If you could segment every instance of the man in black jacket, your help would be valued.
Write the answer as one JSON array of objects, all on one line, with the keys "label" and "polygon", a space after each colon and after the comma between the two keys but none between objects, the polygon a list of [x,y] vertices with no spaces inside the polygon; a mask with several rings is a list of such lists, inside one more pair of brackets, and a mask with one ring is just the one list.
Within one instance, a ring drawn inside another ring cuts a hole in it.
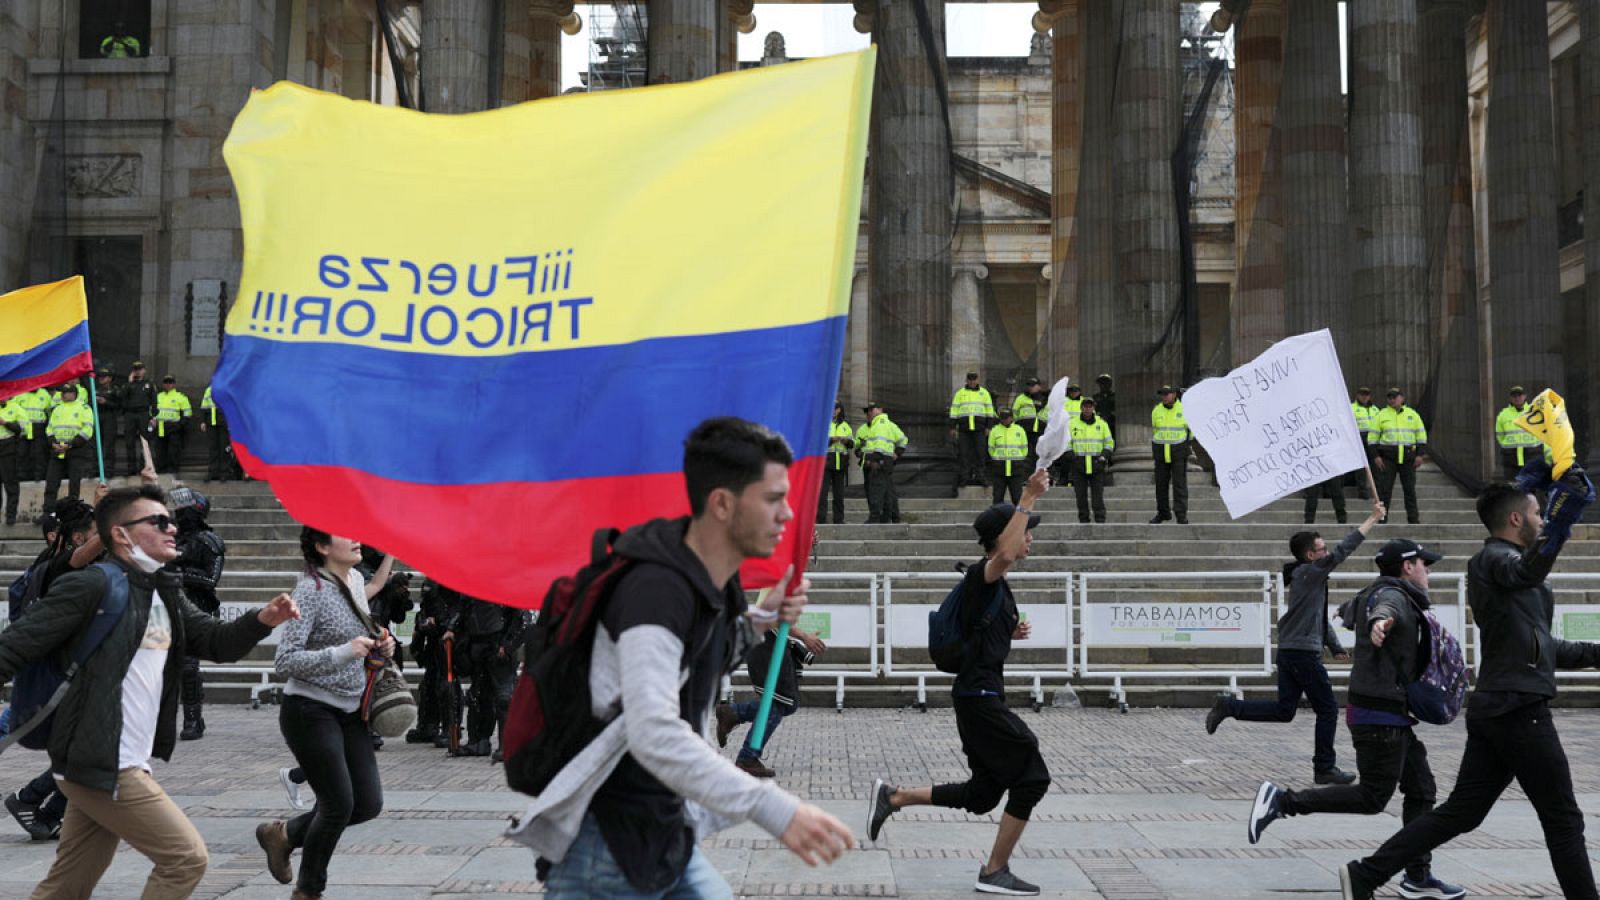
[{"label": "man in black jacket", "polygon": [[[134,361],[128,379],[119,392],[117,405],[122,417],[122,436],[128,461],[126,471],[129,476],[137,475],[145,466],[141,438],[148,435],[156,404],[156,387],[146,376],[146,371],[142,361]],[[111,468],[114,448],[109,448],[106,462],[107,468]]]},{"label": "man in black jacket", "polygon": [[[201,493],[186,487],[174,489],[171,497],[176,521],[179,556],[165,568],[178,577],[186,595],[200,611],[212,616],[218,616],[221,604],[215,591],[224,570],[226,550],[224,540],[212,530],[206,520],[209,510],[209,500]],[[203,737],[205,729],[203,714],[204,691],[198,656],[186,655],[182,675],[183,726],[179,740],[196,740]]]},{"label": "man in black jacket", "polygon": [[468,597],[459,622],[451,630],[467,635],[466,648],[472,684],[467,699],[467,721],[469,742],[460,749],[461,756],[493,756],[498,763],[500,755],[490,744],[498,726],[503,734],[503,726],[515,684],[517,656],[527,622],[525,610]]},{"label": "man in black jacket", "polygon": [[[179,678],[184,652],[219,661],[237,661],[279,624],[299,614],[293,599],[282,593],[257,613],[225,624],[199,611],[184,596],[177,579],[158,570],[178,556],[173,525],[158,487],[109,491],[96,510],[96,531],[129,582],[127,609],[72,682],[55,714],[48,748],[52,769],[69,801],[54,866],[33,893],[34,900],[90,896],[122,839],[155,863],[143,896],[150,898],[188,898],[204,874],[209,859],[198,831],[150,775],[149,758],[169,759],[176,742]],[[111,587],[105,572],[94,567],[62,576],[23,618],[0,635],[0,683],[9,682],[21,669],[71,644],[83,632]]]},{"label": "man in black jacket", "polygon": [[1034,734],[1004,703],[1003,667],[1014,640],[1027,640],[1032,627],[1021,618],[1005,576],[1013,566],[1028,556],[1039,516],[1033,513],[1034,504],[1049,488],[1048,474],[1041,469],[1029,477],[1019,505],[998,504],[982,512],[973,524],[986,555],[983,560],[968,568],[962,585],[961,622],[967,649],[952,689],[957,728],[972,774],[967,782],[897,789],[878,778],[868,799],[868,839],[876,841],[887,818],[906,806],[929,805],[965,810],[977,816],[989,813],[1006,794],[1006,805],[988,860],[980,867],[975,891],[1014,895],[1038,895],[1039,887],[1016,876],[1009,869],[1009,859],[1036,806],[1048,789],[1051,779]]},{"label": "man in black jacket", "polygon": [[[1479,497],[1476,511],[1491,535],[1468,565],[1468,598],[1480,635],[1478,678],[1466,708],[1467,740],[1453,794],[1427,815],[1412,819],[1371,856],[1340,868],[1343,898],[1369,898],[1408,860],[1478,827],[1514,777],[1539,815],[1556,877],[1567,900],[1596,900],[1596,886],[1585,844],[1583,814],[1575,800],[1568,762],[1551,716],[1548,702],[1556,696],[1555,670],[1600,666],[1600,645],[1559,640],[1550,635],[1554,597],[1545,580],[1569,534],[1595,496],[1594,486],[1576,469],[1552,485],[1546,466],[1541,472],[1519,478],[1518,484],[1491,484]],[[1547,515],[1542,516],[1532,492],[1549,487]]]},{"label": "man in black jacket", "polygon": [[[1417,679],[1427,662],[1432,635],[1425,626],[1424,612],[1429,609],[1429,567],[1442,557],[1410,540],[1398,539],[1386,542],[1375,557],[1381,577],[1340,609],[1341,618],[1355,631],[1355,651],[1350,680],[1347,720],[1357,755],[1360,783],[1301,791],[1285,790],[1269,781],[1259,787],[1246,832],[1253,845],[1264,829],[1279,817],[1316,813],[1381,814],[1397,786],[1405,795],[1402,820],[1411,822],[1433,808],[1436,790],[1425,747],[1412,728],[1416,721],[1408,714],[1405,685]],[[1399,891],[1403,897],[1451,900],[1464,896],[1464,890],[1432,876],[1430,853],[1420,850],[1399,860],[1407,873]]]}]

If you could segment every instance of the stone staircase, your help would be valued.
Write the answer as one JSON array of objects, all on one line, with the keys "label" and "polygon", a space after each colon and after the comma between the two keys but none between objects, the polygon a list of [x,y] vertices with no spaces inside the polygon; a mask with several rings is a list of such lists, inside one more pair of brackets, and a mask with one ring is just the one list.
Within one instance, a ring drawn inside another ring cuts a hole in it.
[{"label": "stone staircase", "polygon": [[[1119,483],[1106,490],[1107,524],[1079,525],[1071,489],[1058,487],[1038,503],[1044,520],[1036,531],[1031,557],[1016,570],[1020,573],[1097,573],[1092,586],[1096,601],[1167,599],[1260,602],[1261,580],[1245,573],[1278,573],[1287,557],[1287,536],[1303,527],[1301,500],[1285,499],[1236,522],[1229,519],[1217,491],[1200,472],[1191,473],[1190,525],[1148,525],[1154,506],[1149,474],[1119,472]],[[906,498],[901,501],[903,523],[894,525],[820,525],[812,571],[820,576],[810,596],[814,605],[871,608],[868,574],[891,572],[917,575],[893,580],[893,604],[938,604],[954,582],[955,566],[980,558],[970,521],[988,502],[988,490],[964,489],[958,498]],[[228,544],[228,566],[219,597],[236,612],[290,588],[300,567],[297,526],[263,483],[190,483],[209,494],[213,504],[212,524]],[[1404,535],[1443,552],[1434,593],[1454,599],[1454,579],[1484,539],[1471,501],[1434,470],[1418,473],[1423,525],[1405,525],[1403,509],[1394,513],[1340,571],[1358,576],[1334,584],[1335,604],[1368,581],[1374,572],[1370,557],[1383,540]],[[899,706],[918,702],[947,703],[946,678],[933,673],[924,652],[896,644],[895,677],[887,679],[867,648],[835,647],[817,661],[803,688],[810,704],[833,704],[843,680],[845,705]],[[1262,667],[1261,649],[1169,647],[1094,648],[1094,667],[1137,672],[1144,669],[1190,673],[1124,683],[1122,698],[1135,706],[1205,705],[1228,680],[1205,674],[1206,667]],[[1580,525],[1556,570],[1596,577],[1562,584],[1558,603],[1600,603],[1600,525]],[[0,528],[0,580],[8,584],[42,547],[35,525]],[[1016,581],[1020,604],[1064,605],[1063,577]],[[212,676],[213,696],[219,701],[248,700],[259,673]],[[1064,649],[1031,649],[1019,642],[1011,660],[1016,668],[1062,669]],[[1331,545],[1365,515],[1366,504],[1352,495],[1348,501],[1351,525],[1338,526],[1324,500],[1317,527]],[[1083,703],[1102,703],[1113,697],[1112,684],[1105,678],[1079,676],[1069,683]],[[1564,702],[1600,705],[1600,681],[1563,685]],[[1250,695],[1272,696],[1275,681],[1268,676],[1238,679],[1237,688]],[[865,522],[866,505],[856,485],[846,503],[847,523]],[[1151,577],[1158,573],[1241,573],[1239,578],[1204,581]],[[1040,678],[1038,699],[1045,702],[1070,680],[1057,676]],[[270,648],[262,647],[245,665],[270,665]],[[880,597],[875,630],[880,641],[888,631]],[[1024,698],[1033,690],[1031,678],[1014,680]],[[931,673],[921,686],[906,670]]]}]

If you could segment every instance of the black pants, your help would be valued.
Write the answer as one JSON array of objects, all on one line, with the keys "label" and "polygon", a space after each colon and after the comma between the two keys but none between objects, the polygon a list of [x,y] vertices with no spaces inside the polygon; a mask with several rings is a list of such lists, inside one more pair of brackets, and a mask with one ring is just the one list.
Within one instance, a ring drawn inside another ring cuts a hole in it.
[{"label": "black pants", "polygon": [[1008,476],[1006,461],[991,460],[989,464],[990,480],[993,490],[992,504],[1002,504],[1008,491],[1010,495],[1010,501],[1013,505],[1019,502],[1028,471],[1025,460],[1010,460],[1010,472]]},{"label": "black pants", "polygon": [[[1188,491],[1186,470],[1189,453],[1188,445],[1170,445],[1152,444],[1155,476],[1157,513],[1161,518],[1171,518],[1174,512],[1179,520],[1187,520]],[[1166,462],[1166,451],[1170,446],[1171,462]]]},{"label": "black pants", "polygon": [[[413,654],[423,670],[417,694],[417,720],[415,728],[418,734],[430,737],[439,734],[442,717],[441,708],[444,678],[441,664],[435,658],[435,654],[431,646],[414,644],[412,648]],[[428,642],[435,645],[437,640]]]},{"label": "black pants", "polygon": [[1076,498],[1079,523],[1086,523],[1090,521],[1091,503],[1095,522],[1105,523],[1107,514],[1103,496],[1104,476],[1098,465],[1092,473],[1085,473],[1083,458],[1074,457],[1068,466],[1072,474],[1072,484]]},{"label": "black pants", "polygon": [[1343,476],[1337,476],[1321,483],[1304,489],[1301,493],[1304,500],[1304,522],[1311,525],[1315,522],[1320,498],[1326,497],[1331,500],[1337,523],[1347,522],[1347,510],[1343,487]]},{"label": "black pants", "polygon": [[18,511],[20,492],[20,482],[18,456],[22,441],[21,437],[14,437],[0,442],[0,498],[3,498],[4,520],[7,524],[14,523]]},{"label": "black pants", "polygon": [[[127,460],[126,475],[137,475],[144,467],[143,451],[140,438],[147,436],[148,417],[140,416],[124,416],[122,439]],[[154,453],[154,436],[148,435],[152,445],[152,457]],[[107,469],[112,468],[112,460],[107,458]]]},{"label": "black pants", "polygon": [[26,464],[21,477],[25,480],[45,480],[51,455],[50,441],[45,434],[45,424],[36,422],[33,427],[34,437],[26,442],[20,462]]},{"label": "black pants", "polygon": [[296,887],[305,894],[320,895],[326,886],[328,864],[346,827],[370,821],[382,811],[382,789],[371,738],[358,712],[345,713],[319,702],[291,695],[284,697],[280,713],[280,730],[316,795],[316,804],[312,810],[287,821],[289,844],[302,851]]},{"label": "black pants", "polygon": [[1372,855],[1355,864],[1360,881],[1382,885],[1409,859],[1423,854],[1479,826],[1512,780],[1517,781],[1538,814],[1555,874],[1567,900],[1596,900],[1597,890],[1585,843],[1583,814],[1575,799],[1568,762],[1547,705],[1538,703],[1499,717],[1467,719],[1467,741],[1453,792],[1441,806],[1415,819],[1407,817],[1406,825]]},{"label": "black pants", "polygon": [[[1402,486],[1407,514],[1407,522],[1414,525],[1421,521],[1416,492],[1416,469],[1415,448],[1407,448],[1404,463],[1397,462],[1398,449],[1394,447],[1378,447],[1374,466],[1374,477],[1380,500],[1389,508],[1394,484],[1397,474]],[[1383,464],[1381,470],[1376,464],[1376,460],[1382,460]]]},{"label": "black pants", "polygon": [[965,419],[957,429],[957,443],[959,467],[963,484],[979,484],[983,483],[982,464],[984,456],[983,445],[984,433],[981,429],[970,430],[965,427]]},{"label": "black pants", "polygon": [[181,701],[187,715],[199,715],[204,699],[203,679],[200,670],[200,661],[198,657],[186,656],[181,671]]},{"label": "black pants", "polygon": [[473,743],[491,740],[497,727],[503,724],[515,685],[515,667],[511,654],[501,657],[498,653],[497,635],[469,637],[468,649],[472,674],[471,689],[468,696],[468,740]]},{"label": "black pants", "polygon": [[1005,813],[1025,821],[1049,788],[1050,777],[1033,732],[997,697],[957,697],[953,699],[959,736],[972,773],[967,782],[936,785],[932,788],[932,805],[963,810],[976,815],[988,813],[998,805],[1002,795],[1007,795]]},{"label": "black pants", "polygon": [[86,446],[71,449],[62,455],[52,453],[49,458],[45,487],[45,503],[47,507],[53,504],[57,497],[63,477],[68,481],[68,496],[77,499],[81,497],[81,482],[89,473],[93,460],[85,455],[93,452],[93,447]]},{"label": "black pants", "polygon": [[[1411,727],[1351,725],[1350,730],[1357,757],[1359,783],[1284,793],[1283,810],[1287,815],[1330,813],[1377,815],[1383,811],[1397,786],[1405,796],[1401,817],[1408,825],[1432,809],[1436,798],[1436,788],[1424,745]],[[1431,847],[1415,846],[1399,859],[1389,874],[1404,868],[1412,881],[1424,881],[1431,873]]]},{"label": "black pants", "polygon": [[1235,718],[1245,721],[1288,722],[1294,720],[1302,693],[1309,699],[1316,716],[1313,761],[1313,772],[1327,771],[1336,765],[1335,736],[1339,709],[1328,673],[1318,651],[1280,649],[1277,654],[1278,699],[1274,701],[1252,701],[1230,700],[1230,711]]},{"label": "black pants", "polygon": [[880,457],[875,460],[870,457],[863,466],[869,509],[868,523],[890,523],[899,521],[898,499],[893,478],[894,461]]},{"label": "black pants", "polygon": [[207,480],[228,480],[234,477],[233,455],[230,451],[230,435],[226,421],[219,417],[218,424],[207,424],[206,429],[208,458],[207,463]]},{"label": "black pants", "polygon": [[847,481],[849,462],[846,457],[835,457],[832,453],[824,456],[825,464],[822,479],[817,517],[817,524],[828,522],[826,514],[830,492],[832,497],[832,524],[844,524],[844,497]]},{"label": "black pants", "polygon": [[184,436],[181,424],[167,423],[164,436],[156,436],[152,442],[152,457],[158,473],[177,473],[181,464],[184,447]]},{"label": "black pants", "polygon": [[17,792],[20,800],[25,803],[39,806],[38,818],[59,824],[62,820],[68,802],[66,796],[59,790],[51,769],[47,768]]},{"label": "black pants", "polygon": [[[1518,463],[1518,453],[1516,448],[1508,449],[1503,448],[1499,451],[1504,480],[1513,481],[1520,472],[1524,465]],[[1542,448],[1537,446],[1523,448],[1523,455],[1524,463],[1541,458]]]}]

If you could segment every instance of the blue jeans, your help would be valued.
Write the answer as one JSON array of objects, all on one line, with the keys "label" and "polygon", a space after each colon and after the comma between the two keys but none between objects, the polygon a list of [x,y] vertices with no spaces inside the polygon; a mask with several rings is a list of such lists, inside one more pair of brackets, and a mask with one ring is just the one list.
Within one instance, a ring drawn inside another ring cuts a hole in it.
[{"label": "blue jeans", "polygon": [[731,888],[698,847],[693,852],[686,869],[678,881],[663,891],[641,892],[629,884],[611,854],[592,814],[587,814],[584,819],[576,839],[560,863],[552,865],[545,883],[547,900],[587,900],[591,898],[616,898],[620,900],[732,900]]},{"label": "blue jeans", "polygon": [[1328,673],[1318,651],[1279,650],[1277,654],[1278,696],[1277,701],[1229,701],[1230,711],[1235,718],[1244,721],[1290,722],[1295,716],[1302,693],[1309,699],[1316,716],[1313,761],[1314,772],[1328,771],[1336,765],[1334,740],[1337,723],[1338,706]]},{"label": "blue jeans", "polygon": [[[770,741],[773,733],[781,722],[793,709],[777,702],[773,702],[769,713],[765,735],[761,743],[762,751],[753,750],[752,743],[755,729],[751,728],[737,756],[738,761],[760,761],[761,752],[770,746]],[[757,701],[730,704],[730,708],[734,711],[740,723],[754,723],[759,705]]]}]

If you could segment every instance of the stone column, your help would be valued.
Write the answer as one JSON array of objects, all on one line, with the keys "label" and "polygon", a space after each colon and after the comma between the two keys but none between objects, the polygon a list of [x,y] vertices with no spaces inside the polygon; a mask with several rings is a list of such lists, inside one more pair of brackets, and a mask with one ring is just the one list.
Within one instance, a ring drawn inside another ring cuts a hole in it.
[{"label": "stone column", "polygon": [[501,106],[510,106],[530,100],[532,65],[532,20],[529,0],[502,0],[503,24],[502,36],[503,44],[499,102]]},{"label": "stone column", "polygon": [[1151,434],[1148,418],[1139,414],[1149,403],[1157,386],[1181,376],[1181,340],[1165,335],[1180,294],[1180,248],[1170,159],[1181,129],[1182,102],[1179,66],[1179,6],[1166,0],[1124,0],[1113,113],[1116,161],[1114,169],[1116,259],[1121,281],[1117,302],[1116,361],[1112,371],[1119,397],[1118,426],[1119,452],[1147,453]]},{"label": "stone column", "polygon": [[1419,397],[1429,375],[1428,306],[1424,299],[1425,251],[1422,235],[1422,148],[1417,96],[1417,0],[1347,5],[1350,34],[1350,210],[1354,228],[1353,307],[1356,372],[1384,384],[1372,385],[1377,392],[1389,384],[1402,387],[1413,401]]},{"label": "stone column", "polygon": [[845,397],[847,415],[854,419],[858,417],[861,409],[866,403],[874,399],[871,395],[870,366],[870,327],[871,311],[869,299],[869,277],[866,267],[857,267],[853,276],[850,304],[846,361],[848,378],[843,382],[841,390]]},{"label": "stone column", "polygon": [[1121,7],[1099,2],[1089,2],[1083,12],[1084,80],[1077,199],[1074,224],[1077,273],[1062,272],[1058,277],[1057,297],[1076,298],[1079,328],[1079,371],[1065,372],[1082,381],[1092,395],[1095,375],[1115,368],[1116,338],[1121,319],[1117,303],[1118,276],[1113,223],[1112,137],[1113,133],[1112,97],[1116,81]]},{"label": "stone column", "polygon": [[[1489,0],[1486,16],[1489,79],[1487,147],[1486,151],[1491,269],[1490,297],[1495,378],[1501,385],[1522,384],[1535,393],[1547,387],[1563,387],[1563,307],[1560,293],[1550,58],[1545,5],[1507,0]],[[1494,393],[1503,395],[1505,386],[1497,386]]]},{"label": "stone column", "polygon": [[930,17],[933,47],[925,46],[912,0],[858,0],[859,19],[868,19],[878,51],[869,164],[869,279],[874,312],[871,324],[871,381],[877,397],[923,449],[943,447],[947,403],[958,382],[951,365],[951,237],[953,233],[951,137],[941,98],[946,82],[943,0],[924,0],[922,7]]},{"label": "stone column", "polygon": [[519,0],[529,3],[529,50],[530,72],[527,100],[535,100],[561,94],[562,62],[561,40],[563,34],[576,35],[581,30],[582,21],[570,0]]},{"label": "stone column", "polygon": [[1236,28],[1237,72],[1235,83],[1236,171],[1236,281],[1231,322],[1231,354],[1237,363],[1256,357],[1284,335],[1284,248],[1280,158],[1279,96],[1284,74],[1284,16],[1280,0],[1253,0]]},{"label": "stone column", "polygon": [[1335,38],[1339,29],[1337,0],[1295,0],[1289,6],[1286,26],[1284,82],[1281,103],[1282,193],[1285,230],[1285,310],[1287,334],[1299,334],[1328,327],[1332,332],[1348,377],[1355,378],[1354,342],[1349,327],[1351,230],[1349,218],[1344,98],[1340,82],[1340,46]]},{"label": "stone column", "polygon": [[[1053,266],[1048,264],[1041,267],[1036,284],[1035,333],[1041,341],[1047,341],[1053,320]],[[1064,368],[1068,361],[1045,352],[1039,352],[1036,357],[1035,371],[1030,373],[1051,385],[1055,379],[1069,375],[1078,379],[1082,378],[1081,372]],[[1075,331],[1071,363],[1076,365]],[[1041,348],[1048,351],[1048,342]]]},{"label": "stone column", "polygon": [[716,73],[718,56],[717,47],[718,17],[724,15],[719,0],[656,0],[648,5],[648,84],[684,82],[700,79]]},{"label": "stone column", "polygon": [[959,384],[966,372],[978,372],[984,383],[988,381],[983,366],[986,356],[982,290],[979,282],[988,279],[988,269],[981,265],[962,265],[955,268],[951,290],[951,370],[954,384]]},{"label": "stone column", "polygon": [[[1580,16],[1581,48],[1580,70],[1582,79],[1580,117],[1585,184],[1583,213],[1586,226],[1584,232],[1586,335],[1590,347],[1600,343],[1600,0],[1574,0]],[[1588,449],[1591,469],[1600,459],[1600,392],[1600,362],[1591,355],[1588,365],[1588,391],[1585,404],[1588,413],[1587,432],[1579,435],[1580,446]]]},{"label": "stone column", "polygon": [[1036,33],[1052,32],[1051,51],[1052,204],[1051,269],[1061,276],[1044,282],[1050,291],[1044,319],[1037,333],[1049,353],[1041,355],[1040,376],[1083,378],[1080,371],[1079,334],[1077,215],[1082,152],[1085,61],[1082,38],[1086,11],[1081,0],[1043,0],[1033,22]]},{"label": "stone column", "polygon": [[1436,390],[1419,398],[1436,455],[1458,470],[1471,475],[1484,475],[1486,410],[1481,407],[1481,368],[1478,363],[1478,302],[1471,200],[1471,169],[1465,29],[1469,16],[1467,0],[1427,0],[1419,10],[1420,102],[1423,148],[1423,230],[1427,262],[1424,296],[1429,303],[1429,341],[1435,349]]},{"label": "stone column", "polygon": [[492,30],[495,24],[493,0],[452,0],[422,4],[420,67],[423,109],[431,113],[461,113],[481,111],[487,107],[489,96],[489,63],[492,47]]},{"label": "stone column", "polygon": [[28,246],[38,174],[33,130],[27,118],[27,61],[34,56],[34,39],[40,28],[39,3],[0,3],[0,202],[9,212],[0,218],[0,284],[8,285],[7,290],[27,283]]},{"label": "stone column", "polygon": [[738,35],[752,33],[756,25],[756,18],[753,12],[753,0],[727,0],[727,4],[725,17],[719,20],[720,31],[718,38],[718,72],[734,71],[738,70],[738,55],[737,51]]}]

